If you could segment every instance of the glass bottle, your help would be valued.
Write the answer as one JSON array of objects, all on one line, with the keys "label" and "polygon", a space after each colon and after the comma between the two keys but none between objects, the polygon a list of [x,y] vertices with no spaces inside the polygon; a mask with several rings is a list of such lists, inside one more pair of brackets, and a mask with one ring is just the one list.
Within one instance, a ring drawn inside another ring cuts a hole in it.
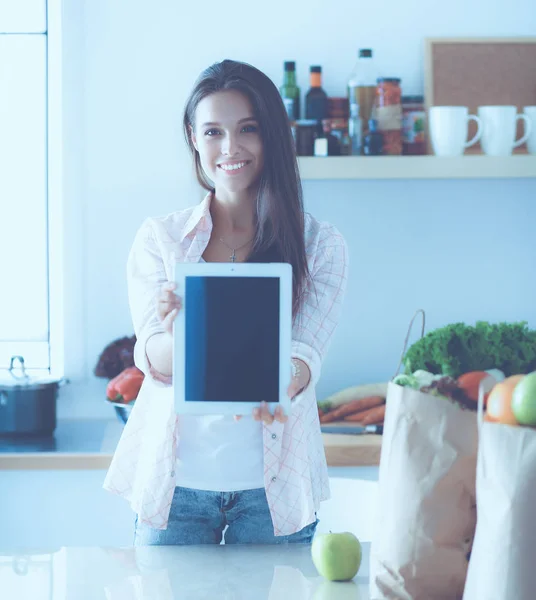
[{"label": "glass bottle", "polygon": [[350,117],[348,123],[348,132],[350,140],[350,155],[362,155],[362,139],[363,133],[362,120],[359,113],[359,105],[355,104],[350,104]]},{"label": "glass bottle", "polygon": [[377,76],[375,64],[373,58],[373,51],[370,49],[360,49],[358,53],[358,60],[348,80],[348,96],[350,105],[356,104],[360,107],[359,112],[364,123],[368,123],[372,115],[372,109],[374,104],[376,92],[376,82]]},{"label": "glass bottle", "polygon": [[306,108],[306,119],[312,119],[319,121],[327,117],[328,109],[328,97],[326,93],[322,88],[322,74],[320,66],[310,66],[310,88],[307,93],[305,102]]},{"label": "glass bottle", "polygon": [[286,61],[284,64],[284,74],[283,83],[280,89],[280,93],[288,113],[290,121],[295,121],[300,119],[300,89],[297,85],[296,78],[295,61]]},{"label": "glass bottle", "polygon": [[383,138],[382,134],[378,129],[378,122],[374,119],[370,119],[368,123],[368,132],[364,139],[363,150],[365,155],[370,156],[378,156],[383,154]]}]

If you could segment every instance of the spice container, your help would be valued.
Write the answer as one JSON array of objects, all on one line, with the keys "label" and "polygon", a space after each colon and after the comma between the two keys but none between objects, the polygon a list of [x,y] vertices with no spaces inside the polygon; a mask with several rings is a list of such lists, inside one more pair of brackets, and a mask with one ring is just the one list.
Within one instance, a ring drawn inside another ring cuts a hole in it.
[{"label": "spice container", "polygon": [[329,155],[328,144],[328,139],[324,137],[317,137],[314,142],[314,157],[326,157]]},{"label": "spice container", "polygon": [[296,120],[295,123],[296,154],[299,156],[314,156],[314,143],[318,133],[318,122],[315,120],[305,120]]},{"label": "spice container", "polygon": [[422,155],[426,154],[425,134],[425,121],[424,96],[403,96],[401,99],[403,118],[402,116],[403,125],[402,129],[403,149],[403,155]]},{"label": "spice container", "polygon": [[348,120],[344,118],[334,118],[330,119],[325,119],[322,121],[322,125],[324,133],[331,141],[329,145],[329,155],[346,155],[350,154],[350,142],[348,126]]},{"label": "spice container", "polygon": [[400,78],[377,78],[376,98],[374,109],[374,118],[378,124],[378,128],[383,137],[383,153],[387,155],[402,155],[402,114]]}]

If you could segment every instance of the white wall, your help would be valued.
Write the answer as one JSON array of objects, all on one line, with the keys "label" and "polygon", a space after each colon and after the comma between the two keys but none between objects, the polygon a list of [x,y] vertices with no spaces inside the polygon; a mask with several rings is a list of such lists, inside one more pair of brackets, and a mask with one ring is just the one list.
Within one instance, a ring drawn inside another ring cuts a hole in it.
[{"label": "white wall", "polygon": [[[82,227],[73,238],[71,272],[81,291],[81,305],[72,307],[83,326],[72,343],[75,401],[64,392],[59,415],[109,414],[100,397],[106,382],[92,380],[89,398],[80,383],[89,375],[100,351],[110,340],[132,332],[126,297],[125,260],[136,229],[146,216],[163,214],[199,201],[182,137],[180,114],[189,89],[198,73],[212,62],[226,58],[248,61],[262,69],[279,85],[284,60],[297,60],[299,83],[305,93],[309,64],[323,65],[325,88],[331,96],[344,94],[345,78],[352,68],[358,47],[373,47],[380,73],[402,77],[404,93],[422,93],[423,39],[427,36],[491,36],[536,34],[536,13],[533,0],[452,0],[431,16],[430,2],[422,0],[371,2],[273,1],[264,5],[236,0],[229,4],[208,0],[201,2],[102,0],[65,0],[72,26],[80,35],[71,35],[66,53],[69,77],[66,101],[76,105],[70,114],[69,147],[75,149],[77,176],[71,182],[69,199],[79,212],[71,218]],[[536,222],[536,180],[508,181],[420,181],[304,182],[307,208],[317,216],[335,223],[345,235],[350,246],[351,274],[343,317],[318,388],[320,397],[352,383],[389,378],[395,368],[408,321],[417,307],[427,309],[430,328],[457,319],[527,319],[536,327],[536,244],[531,223]]]}]

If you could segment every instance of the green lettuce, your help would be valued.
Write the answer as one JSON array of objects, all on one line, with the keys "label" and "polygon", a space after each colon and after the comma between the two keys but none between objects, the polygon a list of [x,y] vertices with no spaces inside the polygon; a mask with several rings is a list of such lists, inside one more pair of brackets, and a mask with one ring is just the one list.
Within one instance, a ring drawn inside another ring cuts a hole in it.
[{"label": "green lettuce", "polygon": [[494,324],[484,321],[479,321],[473,326],[462,323],[454,323],[431,331],[409,348],[404,356],[404,373],[411,374],[418,370],[424,370],[434,374],[441,374],[456,378],[465,372],[484,370],[495,368],[500,369],[507,376],[526,373],[536,370],[536,331],[529,329],[526,322],[507,323],[503,322]]}]

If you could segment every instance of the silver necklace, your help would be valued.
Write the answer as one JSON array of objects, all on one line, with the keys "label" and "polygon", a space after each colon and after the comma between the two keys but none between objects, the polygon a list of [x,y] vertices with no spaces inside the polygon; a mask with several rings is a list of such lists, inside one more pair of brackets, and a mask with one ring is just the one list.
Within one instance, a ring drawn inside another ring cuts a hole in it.
[{"label": "silver necklace", "polygon": [[232,253],[230,257],[231,262],[236,262],[236,252],[240,250],[245,247],[252,242],[254,238],[250,239],[249,241],[242,245],[236,248],[234,248],[226,243],[220,236],[220,242],[222,242],[228,249],[232,251]]}]

